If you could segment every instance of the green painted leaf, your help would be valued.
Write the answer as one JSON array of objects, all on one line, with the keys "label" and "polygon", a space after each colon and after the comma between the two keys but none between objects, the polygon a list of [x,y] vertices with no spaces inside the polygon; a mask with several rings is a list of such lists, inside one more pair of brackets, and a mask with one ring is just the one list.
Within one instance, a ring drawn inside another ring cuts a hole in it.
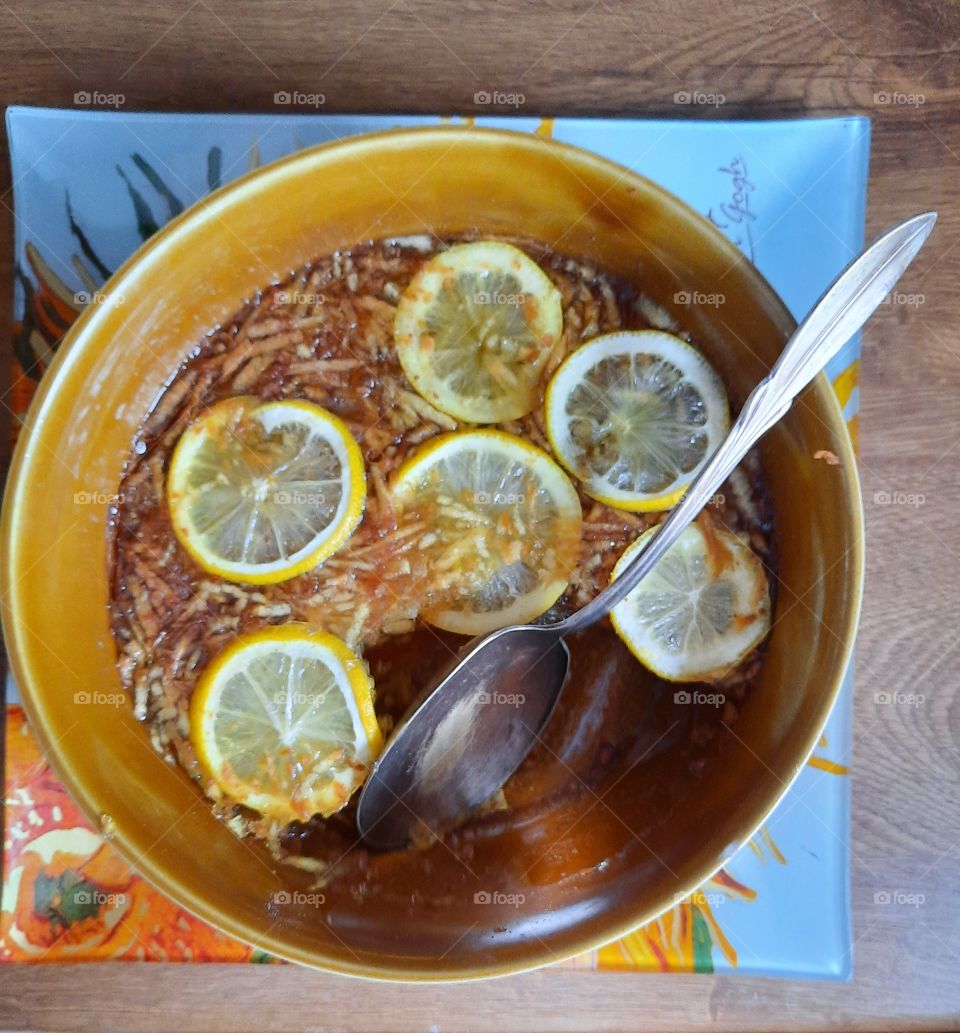
[{"label": "green painted leaf", "polygon": [[19,332],[14,335],[13,344],[14,353],[25,375],[37,382],[40,378],[40,372],[37,368],[37,357],[34,353],[30,340],[31,334],[34,327],[34,305],[35,293],[33,285],[18,263],[14,270],[15,279],[21,284],[24,294],[24,312]]},{"label": "green painted leaf", "polygon": [[184,210],[184,206],[152,166],[139,153],[133,153],[131,157],[134,163],[157,193],[166,202],[168,214],[167,219],[172,218]]},{"label": "green painted leaf", "polygon": [[70,869],[58,876],[54,877],[41,872],[37,877],[34,888],[34,911],[39,915],[46,917],[51,923],[65,929],[88,917],[96,917],[99,912],[96,888],[93,884],[83,879]]},{"label": "green painted leaf", "polygon": [[207,180],[210,191],[216,190],[221,186],[222,180],[222,152],[221,148],[214,146],[209,150],[207,158]]},{"label": "green painted leaf", "polygon": [[91,263],[104,280],[110,278],[111,272],[101,260],[94,250],[86,235],[74,218],[69,193],[66,192],[66,208],[71,232],[77,240],[83,254]]},{"label": "green painted leaf", "polygon": [[709,926],[698,908],[695,906],[691,909],[693,921],[694,971],[699,972],[710,973],[714,971],[712,955],[712,939]]},{"label": "green painted leaf", "polygon": [[133,185],[121,167],[117,164],[116,168],[118,173],[124,181],[133,205],[137,221],[138,232],[142,240],[146,240],[157,231],[158,226],[153,217],[152,212],[143,196]]}]

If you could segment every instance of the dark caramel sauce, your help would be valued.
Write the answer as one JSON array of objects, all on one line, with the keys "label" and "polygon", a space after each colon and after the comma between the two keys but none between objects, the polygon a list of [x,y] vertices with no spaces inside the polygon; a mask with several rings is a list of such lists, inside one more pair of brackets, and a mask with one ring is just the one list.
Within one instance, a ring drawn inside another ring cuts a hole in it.
[{"label": "dark caramel sauce", "polygon": [[[285,844],[293,852],[323,859],[333,865],[336,891],[400,899],[422,893],[425,886],[458,885],[474,871],[502,870],[503,885],[550,886],[602,865],[621,852],[632,838],[650,836],[697,781],[707,777],[725,737],[725,720],[735,721],[736,707],[691,704],[674,700],[677,692],[714,691],[708,686],[682,686],[665,682],[639,665],[606,622],[570,640],[571,671],[557,706],[539,742],[504,788],[507,808],[473,816],[463,826],[426,849],[387,854],[370,853],[360,844],[354,827],[355,801],[333,819],[288,827]],[[377,710],[399,720],[408,705],[464,640],[420,624],[415,632],[370,650],[369,661],[377,684]],[[512,859],[537,857],[535,863],[514,871]],[[593,820],[580,828],[580,817],[588,810]],[[726,693],[732,702],[743,687]]]}]

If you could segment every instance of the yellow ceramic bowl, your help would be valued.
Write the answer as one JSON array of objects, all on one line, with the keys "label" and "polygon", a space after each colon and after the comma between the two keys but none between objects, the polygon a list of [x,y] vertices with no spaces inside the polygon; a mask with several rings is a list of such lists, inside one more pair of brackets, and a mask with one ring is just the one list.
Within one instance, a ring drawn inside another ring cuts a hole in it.
[{"label": "yellow ceramic bowl", "polygon": [[[536,867],[545,845],[533,834],[501,865],[523,899],[478,909],[471,898],[491,874],[481,871],[459,900],[432,900],[430,884],[419,887],[419,907],[411,911],[409,899],[366,904],[330,886],[324,908],[271,905],[276,891],[306,888],[306,877],[242,842],[213,818],[193,782],[154,754],[130,707],[75,704],[78,691],[121,692],[108,623],[107,506],[75,503],[75,496],[115,493],[136,428],[178,365],[205,330],[227,318],[261,285],[280,279],[307,260],[360,240],[388,235],[473,230],[532,236],[638,282],[691,332],[726,380],[736,406],[769,368],[791,331],[792,321],[771,288],[720,233],[664,190],[592,154],[532,136],[454,126],[377,134],[305,151],[247,176],[202,201],[160,231],[121,268],[103,290],[107,298],[79,319],[42,382],[15,455],[2,515],[3,621],[7,648],[33,729],[66,787],[96,825],[105,814],[113,819],[115,847],[159,889],[209,922],[278,956],[339,972],[394,979],[474,978],[532,968],[591,948],[632,930],[693,889],[752,835],[806,761],[824,726],[851,653],[861,592],[863,550],[860,496],[851,445],[831,389],[822,376],[761,445],[777,519],[781,583],[774,627],[760,684],[743,710],[719,776],[696,788],[641,844],[585,799],[574,835],[587,861],[575,877]],[[695,309],[674,303],[677,292],[723,293],[725,305]],[[819,448],[837,453],[838,467],[812,460]],[[640,791],[642,772],[628,777],[623,789]]]}]

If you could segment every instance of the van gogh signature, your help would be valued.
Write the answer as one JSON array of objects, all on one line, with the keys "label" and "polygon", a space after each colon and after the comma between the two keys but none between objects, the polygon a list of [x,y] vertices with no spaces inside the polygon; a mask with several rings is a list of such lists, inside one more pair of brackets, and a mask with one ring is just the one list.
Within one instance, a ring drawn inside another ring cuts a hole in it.
[{"label": "van gogh signature", "polygon": [[745,160],[740,156],[735,156],[727,166],[720,167],[717,171],[729,176],[732,193],[731,200],[721,203],[715,213],[713,208],[707,211],[708,217],[715,226],[727,232],[735,244],[743,249],[751,260],[755,260],[754,243],[752,225],[756,219],[756,214],[750,207],[750,199],[755,187],[749,176]]}]

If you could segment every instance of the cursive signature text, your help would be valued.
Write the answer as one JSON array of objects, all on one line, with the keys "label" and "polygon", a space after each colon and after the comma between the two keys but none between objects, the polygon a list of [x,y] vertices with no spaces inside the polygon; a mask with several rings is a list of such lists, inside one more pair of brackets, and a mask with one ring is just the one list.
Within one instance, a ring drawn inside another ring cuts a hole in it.
[{"label": "cursive signature text", "polygon": [[708,210],[708,217],[713,224],[728,234],[736,245],[746,252],[751,261],[755,260],[754,240],[752,226],[756,219],[756,214],[751,208],[751,196],[756,187],[750,179],[746,163],[742,156],[736,156],[725,166],[721,166],[717,171],[729,177],[731,192],[730,199],[720,204],[718,208]]}]

